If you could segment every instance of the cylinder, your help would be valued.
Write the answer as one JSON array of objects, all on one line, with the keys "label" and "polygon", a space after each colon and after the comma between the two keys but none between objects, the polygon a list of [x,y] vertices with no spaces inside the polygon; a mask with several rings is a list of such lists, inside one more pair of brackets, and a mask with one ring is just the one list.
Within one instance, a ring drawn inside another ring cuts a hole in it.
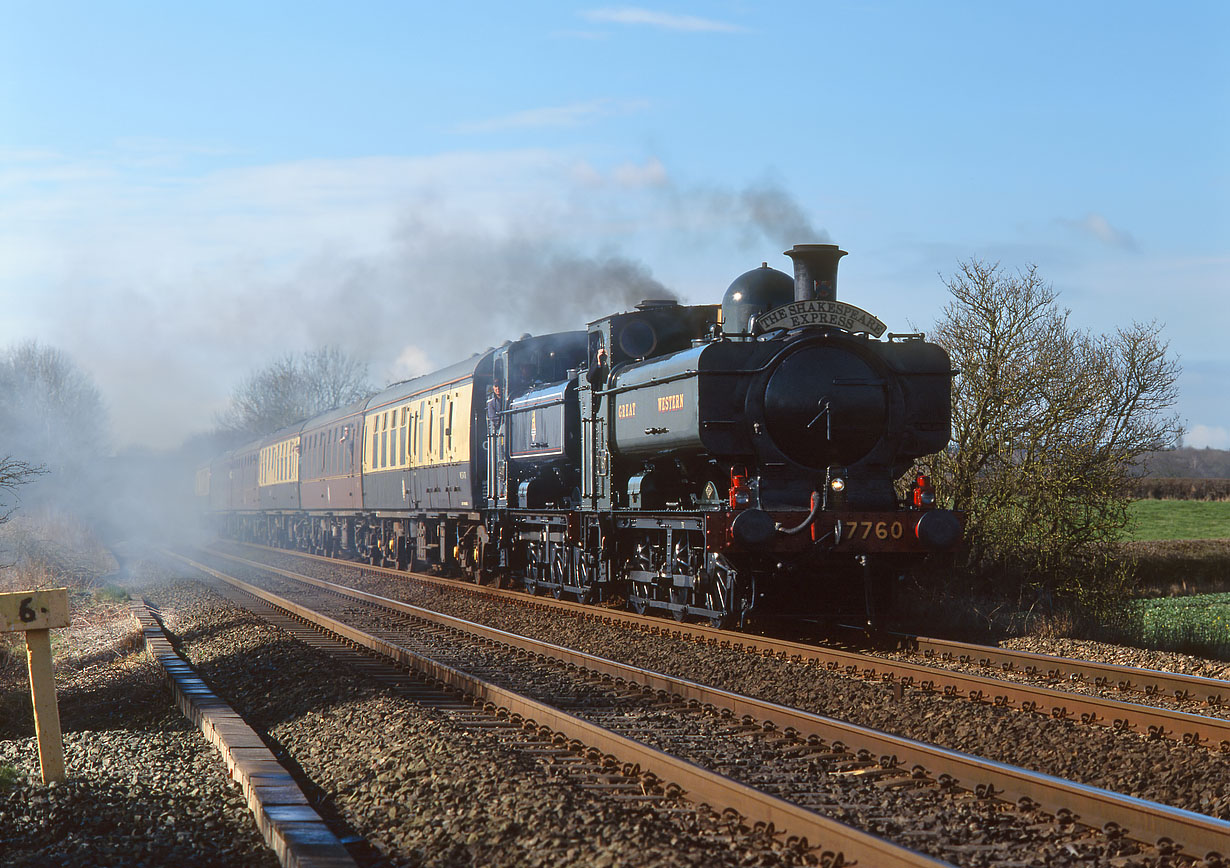
[{"label": "cylinder", "polygon": [[847,254],[836,245],[830,244],[798,244],[783,254],[792,258],[795,268],[795,301],[817,300],[836,301],[836,281],[839,258]]}]

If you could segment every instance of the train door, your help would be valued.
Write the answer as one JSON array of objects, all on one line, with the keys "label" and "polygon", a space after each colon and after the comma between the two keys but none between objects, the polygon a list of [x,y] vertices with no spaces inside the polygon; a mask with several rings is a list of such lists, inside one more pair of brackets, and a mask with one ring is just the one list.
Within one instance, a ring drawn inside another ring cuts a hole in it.
[{"label": "train door", "polygon": [[424,481],[424,507],[434,510],[439,508],[440,475],[438,454],[439,446],[439,401],[437,396],[432,396],[425,401],[427,416],[425,428]]},{"label": "train door", "polygon": [[456,490],[459,486],[459,468],[455,461],[453,432],[458,403],[456,393],[446,392],[440,397],[439,450],[440,470],[440,508],[445,509],[455,509],[458,499]]}]

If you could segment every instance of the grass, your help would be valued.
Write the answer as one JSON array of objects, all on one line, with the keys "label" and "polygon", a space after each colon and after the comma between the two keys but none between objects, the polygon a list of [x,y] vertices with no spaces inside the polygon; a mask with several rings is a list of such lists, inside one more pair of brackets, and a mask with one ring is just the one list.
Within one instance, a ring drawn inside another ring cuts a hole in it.
[{"label": "grass", "polygon": [[1159,540],[1179,540],[1224,539],[1230,538],[1230,501],[1137,500],[1130,505],[1132,524],[1129,530],[1129,539],[1138,541]]},{"label": "grass", "polygon": [[114,585],[106,585],[95,591],[93,595],[95,600],[100,603],[122,603],[126,602],[130,599],[130,595],[125,590]]},{"label": "grass", "polygon": [[1169,597],[1135,600],[1130,605],[1130,626],[1125,629],[1121,640],[1138,646],[1198,655],[1215,659],[1230,660],[1230,592],[1189,596]]},{"label": "grass", "polygon": [[21,776],[20,772],[13,766],[4,764],[0,764],[0,793],[10,788],[20,780]]}]

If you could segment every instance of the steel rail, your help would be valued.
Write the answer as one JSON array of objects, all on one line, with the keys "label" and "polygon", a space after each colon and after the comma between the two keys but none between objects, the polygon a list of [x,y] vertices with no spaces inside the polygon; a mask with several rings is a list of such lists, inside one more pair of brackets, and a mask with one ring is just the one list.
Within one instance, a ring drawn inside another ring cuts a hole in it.
[{"label": "steel rail", "polygon": [[196,569],[359,646],[423,673],[426,677],[507,710],[509,714],[548,728],[625,762],[638,764],[661,780],[677,784],[692,802],[732,808],[750,822],[768,824],[804,839],[814,848],[814,842],[824,842],[825,849],[819,864],[884,866],[895,868],[952,868],[951,864],[908,849],[856,829],[613,732],[602,727],[419,654],[183,556],[168,552]]},{"label": "steel rail", "polygon": [[[1230,720],[1061,690],[1055,688],[1005,680],[834,648],[717,629],[565,601],[547,600],[508,590],[486,588],[435,577],[270,548],[271,552],[306,557],[334,565],[345,564],[362,570],[484,596],[492,596],[523,605],[555,608],[606,624],[634,626],[652,634],[696,641],[711,641],[727,647],[787,659],[824,664],[830,670],[894,685],[899,689],[913,689],[996,706],[1135,733],[1150,738],[1166,738],[1194,746],[1230,751]],[[270,570],[275,567],[216,551],[216,555]]]},{"label": "steel rail", "polygon": [[1139,692],[1149,696],[1168,694],[1179,700],[1198,700],[1213,708],[1230,702],[1230,681],[1130,666],[1069,658],[900,633],[888,633],[888,637],[895,641],[898,649],[940,659],[989,666],[997,664],[1006,671],[1021,671],[1033,675],[1083,681],[1100,688],[1112,687],[1124,692]]},{"label": "steel rail", "polygon": [[[1209,816],[1129,796],[940,747],[601,658],[571,649],[468,621],[367,592],[270,566],[253,564],[276,575],[432,623],[471,634],[534,654],[544,655],[604,676],[669,694],[683,701],[727,709],[736,716],[748,716],[773,729],[791,729],[798,733],[867,750],[879,756],[884,767],[921,766],[936,777],[947,776],[954,783],[980,795],[1016,801],[1026,798],[1053,813],[1067,809],[1087,825],[1117,824],[1130,838],[1150,844],[1167,837],[1193,856],[1226,851],[1230,836],[1230,823]],[[188,561],[210,573],[209,568]]]}]

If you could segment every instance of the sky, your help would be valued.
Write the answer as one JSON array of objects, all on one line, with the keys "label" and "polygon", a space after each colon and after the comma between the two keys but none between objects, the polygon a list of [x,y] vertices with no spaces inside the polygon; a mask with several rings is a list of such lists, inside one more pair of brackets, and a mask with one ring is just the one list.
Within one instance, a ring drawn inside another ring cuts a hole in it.
[{"label": "sky", "polygon": [[717,303],[733,278],[763,262],[791,272],[784,250],[796,243],[831,241],[844,248],[838,296],[871,312],[896,332],[930,330],[948,299],[944,278],[975,256],[1013,270],[1036,264],[1076,327],[1098,333],[1156,320],[1183,370],[1177,408],[1190,446],[1230,447],[1230,79],[1230,4],[1222,2],[849,2],[569,3],[279,2],[0,2],[0,349],[29,338],[61,348],[95,379],[110,412],[116,447],[170,448],[212,426],[243,377],[284,355],[333,344],[369,363],[375,385],[426,372],[520,335],[573,328],[644,298],[672,294],[688,303]]}]

